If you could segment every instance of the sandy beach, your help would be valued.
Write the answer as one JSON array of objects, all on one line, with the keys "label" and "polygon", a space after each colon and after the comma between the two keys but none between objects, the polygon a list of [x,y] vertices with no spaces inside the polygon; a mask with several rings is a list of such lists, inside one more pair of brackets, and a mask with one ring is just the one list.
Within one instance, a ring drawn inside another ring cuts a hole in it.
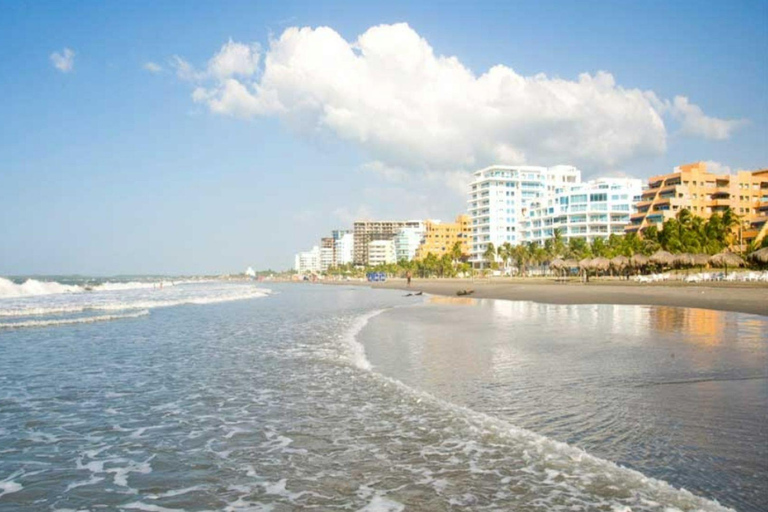
[{"label": "sandy beach", "polygon": [[[649,305],[697,308],[747,313],[768,316],[768,288],[763,284],[737,283],[717,283],[701,284],[665,283],[645,284],[623,281],[596,281],[586,284],[576,282],[562,283],[541,279],[500,279],[491,280],[455,279],[413,279],[409,289],[404,279],[391,279],[384,283],[369,284],[375,288],[401,289],[415,292],[420,291],[437,295],[455,296],[458,290],[475,290],[471,297],[511,300],[521,300],[557,304],[604,304]],[[356,284],[346,282],[338,284]]]}]

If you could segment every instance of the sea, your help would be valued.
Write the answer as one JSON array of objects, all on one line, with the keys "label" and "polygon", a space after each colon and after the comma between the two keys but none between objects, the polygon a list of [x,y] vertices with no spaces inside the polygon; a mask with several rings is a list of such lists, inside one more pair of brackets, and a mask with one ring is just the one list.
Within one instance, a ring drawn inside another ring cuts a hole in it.
[{"label": "sea", "polygon": [[164,512],[181,510],[274,511],[317,510],[369,511],[671,511],[766,510],[768,506],[768,317],[710,310],[644,306],[562,305],[430,296],[356,286],[160,278],[78,279],[0,279],[0,511],[60,511],[103,510]]}]

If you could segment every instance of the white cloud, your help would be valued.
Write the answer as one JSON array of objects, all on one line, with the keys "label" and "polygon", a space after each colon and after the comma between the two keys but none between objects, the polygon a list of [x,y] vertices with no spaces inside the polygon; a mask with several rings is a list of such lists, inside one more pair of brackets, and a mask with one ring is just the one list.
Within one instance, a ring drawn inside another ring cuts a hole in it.
[{"label": "white cloud", "polygon": [[689,102],[688,98],[683,96],[676,96],[671,105],[671,110],[672,114],[681,124],[681,131],[686,134],[703,137],[707,139],[722,140],[730,138],[733,131],[737,128],[745,124],[747,120],[727,120],[715,118],[705,115],[700,107]]},{"label": "white cloud", "polygon": [[700,108],[682,97],[660,101],[653,92],[619,86],[609,72],[585,73],[573,81],[544,75],[524,76],[501,64],[477,76],[454,57],[436,55],[429,43],[406,24],[373,26],[354,41],[348,42],[331,28],[289,28],[277,39],[271,41],[259,71],[259,46],[228,42],[208,63],[206,70],[199,73],[177,56],[176,70],[182,78],[199,81],[192,98],[216,113],[241,117],[276,116],[298,131],[305,133],[327,132],[363,147],[379,165],[378,171],[399,177],[399,170],[454,171],[473,168],[493,162],[617,166],[643,155],[665,153],[667,142],[667,130],[662,115],[679,121],[684,132],[709,138],[727,138],[740,121],[721,120],[704,115]]},{"label": "white cloud", "polygon": [[704,162],[706,165],[707,171],[716,174],[731,174],[732,168],[729,166],[716,161],[709,160]]},{"label": "white cloud", "polygon": [[50,56],[50,59],[55,68],[64,73],[68,73],[73,69],[74,63],[75,52],[68,48],[64,48],[61,53],[57,52],[53,52]]},{"label": "white cloud", "polygon": [[149,61],[151,62],[146,62],[143,66],[143,68],[151,73],[156,74],[162,72],[163,68],[159,65],[156,63]]},{"label": "white cloud", "polygon": [[247,45],[233,42],[231,38],[212,59],[208,62],[208,71],[211,76],[219,79],[223,79],[238,75],[244,77],[248,77],[252,75],[257,71],[260,57],[260,46],[257,44]]}]

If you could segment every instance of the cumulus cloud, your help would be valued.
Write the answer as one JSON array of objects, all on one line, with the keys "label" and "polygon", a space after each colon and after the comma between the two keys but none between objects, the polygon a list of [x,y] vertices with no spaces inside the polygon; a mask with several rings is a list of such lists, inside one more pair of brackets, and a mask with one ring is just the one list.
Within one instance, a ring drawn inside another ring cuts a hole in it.
[{"label": "cumulus cloud", "polygon": [[706,165],[707,171],[716,174],[731,174],[732,168],[729,166],[717,161],[708,160],[704,162]]},{"label": "cumulus cloud", "polygon": [[68,73],[73,69],[74,63],[75,52],[68,48],[64,48],[61,53],[57,52],[53,52],[50,56],[50,60],[55,68],[64,73]]},{"label": "cumulus cloud", "polygon": [[155,74],[160,73],[163,69],[161,66],[156,63],[149,61],[151,62],[146,62],[143,66],[143,68],[151,73]]},{"label": "cumulus cloud", "polygon": [[730,138],[734,130],[746,123],[746,120],[727,120],[706,116],[700,107],[690,102],[687,97],[681,96],[676,96],[672,102],[670,107],[672,114],[681,124],[681,131],[686,134],[703,137],[703,138],[717,140],[724,140]]},{"label": "cumulus cloud", "polygon": [[470,169],[493,162],[616,166],[643,155],[664,154],[668,137],[664,117],[679,121],[684,132],[709,138],[727,138],[740,122],[707,117],[699,107],[682,97],[661,101],[653,92],[619,86],[609,72],[583,73],[573,80],[543,75],[524,76],[507,66],[497,65],[477,76],[455,57],[437,55],[428,42],[406,24],[373,26],[351,43],[330,28],[287,28],[262,56],[258,45],[246,45],[230,41],[199,72],[178,56],[173,63],[180,77],[197,82],[192,99],[218,114],[242,117],[277,116],[297,131],[309,134],[327,132],[363,147],[376,163],[370,170],[396,177],[400,170],[455,171]]}]

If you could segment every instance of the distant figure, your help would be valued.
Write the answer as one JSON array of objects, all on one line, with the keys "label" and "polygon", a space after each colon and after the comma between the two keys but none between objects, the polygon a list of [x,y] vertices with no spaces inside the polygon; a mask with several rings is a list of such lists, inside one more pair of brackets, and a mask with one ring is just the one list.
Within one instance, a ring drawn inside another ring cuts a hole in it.
[{"label": "distant figure", "polygon": [[407,286],[410,287],[411,283],[411,279],[412,277],[411,272],[410,270],[406,272]]}]

